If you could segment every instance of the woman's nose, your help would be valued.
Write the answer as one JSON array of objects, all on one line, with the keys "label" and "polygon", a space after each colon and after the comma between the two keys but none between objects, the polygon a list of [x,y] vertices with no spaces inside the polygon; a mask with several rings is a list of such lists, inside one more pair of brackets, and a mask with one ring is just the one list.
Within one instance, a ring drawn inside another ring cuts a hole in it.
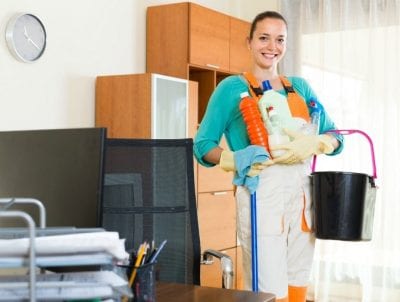
[{"label": "woman's nose", "polygon": [[276,45],[275,41],[271,40],[269,40],[266,46],[268,47],[266,48],[270,50],[274,50],[276,49]]}]

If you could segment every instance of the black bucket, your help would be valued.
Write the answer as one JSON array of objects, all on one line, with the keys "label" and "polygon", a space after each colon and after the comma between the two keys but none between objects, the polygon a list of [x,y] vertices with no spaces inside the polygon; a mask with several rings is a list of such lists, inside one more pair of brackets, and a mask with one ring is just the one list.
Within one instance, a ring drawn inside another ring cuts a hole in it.
[{"label": "black bucket", "polygon": [[315,168],[315,157],[313,163],[311,176],[312,180],[312,195],[314,206],[314,223],[316,234],[316,238],[321,239],[352,241],[368,241],[372,239],[372,235],[376,192],[377,188],[375,182],[376,174],[375,159],[372,141],[367,134],[359,130],[335,130],[334,133],[345,134],[360,133],[368,139],[371,147],[373,170],[373,177],[363,173],[343,172],[314,172]]}]

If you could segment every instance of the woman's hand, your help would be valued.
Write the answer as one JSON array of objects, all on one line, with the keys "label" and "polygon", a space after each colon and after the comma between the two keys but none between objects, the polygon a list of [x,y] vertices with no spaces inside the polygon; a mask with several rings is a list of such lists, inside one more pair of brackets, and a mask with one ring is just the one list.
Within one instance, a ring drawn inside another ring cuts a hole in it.
[{"label": "woman's hand", "polygon": [[226,150],[222,151],[219,163],[220,167],[225,171],[231,171],[235,172],[239,169],[239,173],[242,173],[250,177],[254,177],[260,174],[263,169],[274,164],[274,161],[270,159],[268,154],[263,147],[259,146],[250,145],[244,149],[234,152]]},{"label": "woman's hand", "polygon": [[335,138],[327,134],[317,135],[306,135],[302,133],[298,132],[294,132],[287,129],[284,129],[291,139],[291,142],[271,147],[271,151],[280,150],[286,150],[286,152],[281,156],[274,158],[274,163],[285,164],[294,164],[302,161],[314,155],[323,154],[328,154],[334,152],[334,142]]}]

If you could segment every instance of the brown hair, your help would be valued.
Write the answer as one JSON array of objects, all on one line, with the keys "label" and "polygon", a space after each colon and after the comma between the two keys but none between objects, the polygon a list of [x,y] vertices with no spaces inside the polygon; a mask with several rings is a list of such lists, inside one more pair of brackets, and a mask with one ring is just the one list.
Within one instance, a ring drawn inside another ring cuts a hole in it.
[{"label": "brown hair", "polygon": [[283,21],[287,28],[287,22],[285,18],[279,13],[275,11],[266,11],[257,15],[254,19],[251,25],[249,38],[250,40],[253,38],[253,34],[255,30],[257,23],[267,18],[279,19]]}]

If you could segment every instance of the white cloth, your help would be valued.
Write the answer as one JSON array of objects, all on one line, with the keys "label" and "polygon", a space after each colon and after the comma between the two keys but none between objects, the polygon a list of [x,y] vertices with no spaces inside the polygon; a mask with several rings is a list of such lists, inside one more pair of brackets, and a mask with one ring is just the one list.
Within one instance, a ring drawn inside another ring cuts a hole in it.
[{"label": "white cloth", "polygon": [[[279,298],[287,297],[288,291],[288,285],[297,286],[307,286],[313,257],[315,238],[312,232],[304,232],[301,227],[303,214],[309,228],[312,228],[310,185],[310,179],[308,175],[308,163],[292,165],[274,165],[263,170],[260,176],[260,182],[256,193],[257,199],[257,214],[258,278],[259,291],[273,292]],[[250,196],[248,191],[243,187],[238,187],[236,196],[238,217],[237,222],[238,235],[243,253],[244,287],[251,290],[251,243]]]}]

